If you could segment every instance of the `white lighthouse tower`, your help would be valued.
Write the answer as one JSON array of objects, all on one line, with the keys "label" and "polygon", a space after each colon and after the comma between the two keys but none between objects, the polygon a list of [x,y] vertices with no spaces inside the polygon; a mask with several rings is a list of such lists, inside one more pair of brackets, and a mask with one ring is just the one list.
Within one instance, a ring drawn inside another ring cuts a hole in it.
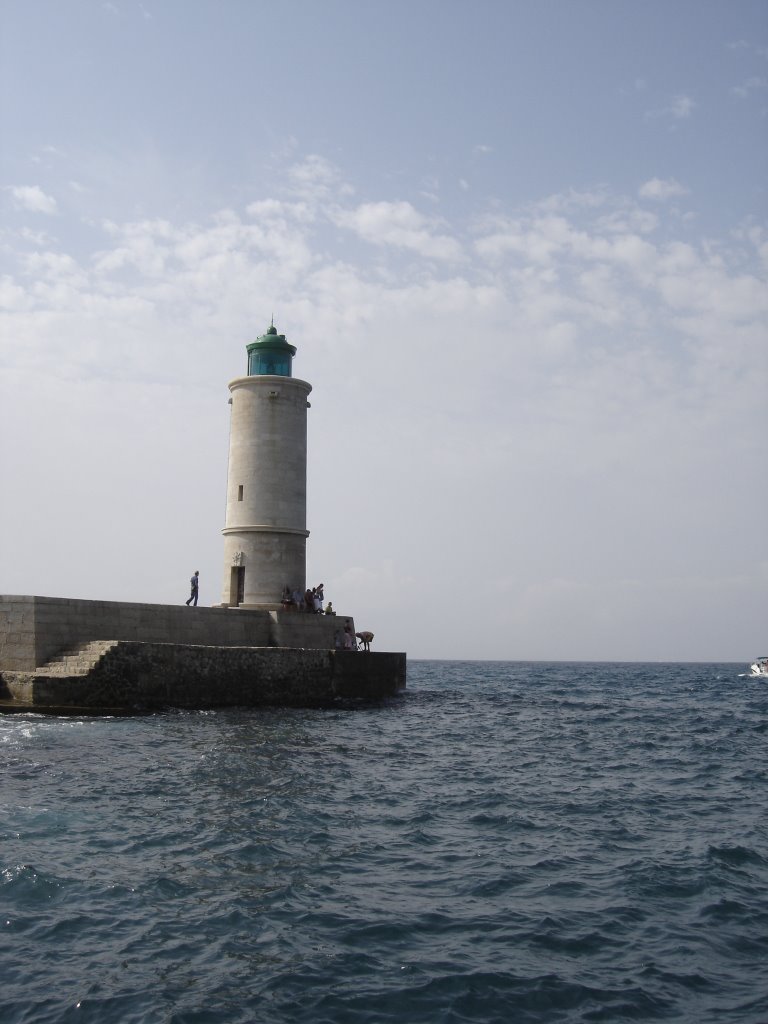
[{"label": "white lighthouse tower", "polygon": [[311,384],[292,377],[292,359],[297,350],[273,326],[248,347],[248,373],[229,382],[231,414],[226,513],[224,531],[224,572],[222,605],[233,607],[278,609],[285,585],[304,593],[306,582],[306,490],[307,412]]}]

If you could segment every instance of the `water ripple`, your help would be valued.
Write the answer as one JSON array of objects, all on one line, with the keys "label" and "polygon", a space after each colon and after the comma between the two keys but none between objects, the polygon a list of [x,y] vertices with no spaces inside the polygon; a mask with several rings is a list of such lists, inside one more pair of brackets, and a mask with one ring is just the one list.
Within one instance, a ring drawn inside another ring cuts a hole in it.
[{"label": "water ripple", "polygon": [[131,719],[58,719],[32,715],[0,718],[0,970],[2,1023],[281,1024],[416,1024],[674,1021],[695,1024],[764,1024],[768,1017],[768,805],[766,731],[768,690],[738,680],[739,666],[412,662],[407,696],[366,707],[356,703],[325,710],[182,712]]}]

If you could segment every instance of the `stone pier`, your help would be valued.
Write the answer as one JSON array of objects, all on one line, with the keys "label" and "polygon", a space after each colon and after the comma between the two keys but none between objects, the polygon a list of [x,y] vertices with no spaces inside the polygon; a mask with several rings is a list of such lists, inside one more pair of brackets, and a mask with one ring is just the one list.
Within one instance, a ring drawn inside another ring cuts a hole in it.
[{"label": "stone pier", "polygon": [[335,648],[335,632],[353,617],[316,615],[296,612],[155,605],[27,596],[0,596],[0,710],[149,710],[163,708],[326,704],[342,698],[377,699],[398,694],[406,685],[406,657],[404,653],[343,651]]}]

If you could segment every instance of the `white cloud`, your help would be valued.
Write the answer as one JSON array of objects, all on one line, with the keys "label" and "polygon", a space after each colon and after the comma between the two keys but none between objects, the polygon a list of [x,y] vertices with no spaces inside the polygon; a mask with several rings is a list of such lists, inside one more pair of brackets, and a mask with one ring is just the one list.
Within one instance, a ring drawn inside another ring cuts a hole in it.
[{"label": "white cloud", "polygon": [[338,168],[325,158],[316,154],[310,154],[306,158],[295,164],[288,169],[288,180],[292,191],[301,198],[318,201],[326,198],[335,193],[343,195],[350,194],[350,186],[343,182]]},{"label": "white cloud", "polygon": [[289,223],[294,222],[308,224],[315,219],[316,214],[312,204],[302,201],[296,201],[288,202],[275,199],[266,199],[253,202],[246,207],[246,211],[254,220],[269,224],[278,229],[283,227],[288,228]]},{"label": "white cloud", "polygon": [[425,258],[452,261],[462,258],[462,250],[458,241],[450,236],[433,232],[432,222],[416,210],[408,201],[389,201],[364,203],[351,210],[338,210],[332,217],[337,225],[350,229],[367,241],[377,245],[387,245],[414,251]]},{"label": "white cloud", "polygon": [[687,195],[689,190],[673,178],[669,179],[652,178],[641,185],[638,192],[641,198],[663,201],[673,197]]},{"label": "white cloud", "polygon": [[677,94],[671,98],[670,102],[665,106],[659,109],[650,110],[646,112],[646,118],[651,119],[661,119],[673,122],[689,118],[696,106],[696,103],[693,98],[685,94]]},{"label": "white cloud", "polygon": [[[756,583],[750,575],[758,529],[756,504],[732,501],[761,462],[767,310],[763,230],[749,224],[721,243],[670,236],[671,227],[634,200],[603,189],[553,196],[524,210],[485,217],[471,246],[462,223],[443,224],[407,202],[350,203],[331,185],[301,198],[268,196],[195,222],[167,218],[103,223],[98,245],[82,255],[50,238],[20,237],[16,270],[0,281],[0,304],[7,310],[0,355],[4,376],[0,427],[25,424],[3,468],[7,482],[40,508],[59,467],[51,464],[50,423],[59,421],[67,471],[86,478],[110,450],[134,455],[103,487],[110,532],[140,539],[123,554],[142,569],[107,585],[85,567],[73,574],[51,536],[6,505],[0,527],[20,543],[3,566],[8,586],[127,599],[178,600],[166,559],[140,549],[155,528],[135,515],[181,524],[170,554],[182,562],[192,547],[207,582],[220,575],[218,534],[226,457],[226,381],[243,371],[244,345],[268,325],[269,315],[299,348],[296,371],[312,382],[309,573],[333,582],[327,593],[342,614],[349,608],[383,640],[422,656],[644,656],[632,639],[664,618],[652,601],[656,582],[685,643],[663,651],[671,657],[709,655],[692,646],[696,628],[726,643],[715,598],[718,577],[746,622]],[[456,589],[491,596],[479,647],[468,633],[462,602],[431,615],[423,596]],[[95,533],[72,499],[72,508],[56,509],[73,551],[91,551]],[[347,231],[391,250],[385,265],[365,246],[350,257]],[[198,480],[191,518],[181,479]],[[339,481],[350,472],[355,481],[339,503]],[[402,518],[403,494],[420,514]],[[35,548],[34,566],[22,553]]]},{"label": "white cloud", "polygon": [[679,94],[673,98],[672,102],[669,108],[669,112],[676,118],[686,118],[690,116],[695,106],[694,100],[690,97],[683,94]]},{"label": "white cloud", "polygon": [[0,309],[11,311],[17,311],[28,309],[31,305],[30,297],[26,289],[22,286],[16,283],[11,276],[7,275],[0,278]]},{"label": "white cloud", "polygon": [[37,213],[52,214],[57,213],[57,204],[55,199],[47,194],[37,185],[24,185],[20,186],[7,186],[17,208]]},{"label": "white cloud", "polygon": [[539,211],[552,213],[557,212],[561,213],[610,206],[616,202],[615,198],[605,187],[586,189],[579,190],[571,188],[566,191],[555,193],[534,204],[532,208]]},{"label": "white cloud", "polygon": [[740,98],[747,98],[752,92],[768,89],[768,79],[760,76],[753,76],[743,81],[739,86],[732,87],[731,93]]},{"label": "white cloud", "polygon": [[626,234],[636,232],[643,234],[649,234],[655,231],[660,223],[657,215],[646,210],[634,207],[619,209],[601,216],[596,221],[596,226],[601,232],[618,233]]},{"label": "white cloud", "polygon": [[45,231],[35,231],[25,226],[19,231],[19,237],[25,241],[39,248],[50,248],[56,244],[54,239]]}]

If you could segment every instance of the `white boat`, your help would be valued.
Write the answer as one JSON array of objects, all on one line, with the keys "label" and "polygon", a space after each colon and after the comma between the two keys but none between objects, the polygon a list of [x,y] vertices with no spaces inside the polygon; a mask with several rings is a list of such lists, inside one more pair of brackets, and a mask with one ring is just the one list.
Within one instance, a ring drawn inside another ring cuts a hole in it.
[{"label": "white boat", "polygon": [[755,662],[750,665],[750,670],[749,677],[768,677],[768,657],[758,657]]}]

